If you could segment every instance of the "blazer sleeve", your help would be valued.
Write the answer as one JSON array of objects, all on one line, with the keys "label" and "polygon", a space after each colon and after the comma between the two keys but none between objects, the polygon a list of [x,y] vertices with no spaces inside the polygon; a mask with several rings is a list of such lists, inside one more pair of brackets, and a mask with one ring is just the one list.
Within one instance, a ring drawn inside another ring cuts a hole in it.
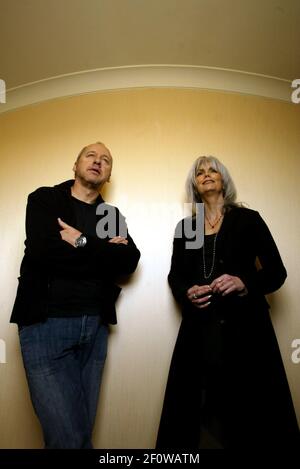
[{"label": "blazer sleeve", "polygon": [[253,211],[253,219],[251,225],[249,234],[254,245],[255,253],[260,265],[256,270],[255,279],[253,275],[249,276],[245,275],[243,280],[249,291],[256,289],[261,293],[265,295],[273,292],[279,289],[283,284],[287,276],[286,270],[275,242],[267,225],[258,212]]},{"label": "blazer sleeve", "polygon": [[180,236],[176,236],[176,233],[183,232],[182,229],[183,220],[177,225],[173,242],[173,249],[171,261],[171,266],[170,271],[168,277],[168,281],[173,295],[177,302],[181,304],[181,306],[188,305],[189,301],[187,298],[186,293],[190,286],[187,281],[185,273],[185,241],[184,237]]},{"label": "blazer sleeve", "polygon": [[111,275],[120,275],[132,273],[136,267],[140,256],[140,252],[136,247],[131,237],[128,235],[128,245],[109,243],[107,239],[102,239],[91,236],[87,236],[87,245],[81,249],[76,249],[68,243],[61,239],[59,226],[57,220],[58,215],[55,210],[54,195],[48,190],[41,188],[29,195],[27,204],[26,215],[26,252],[37,267],[48,270],[52,273],[77,275],[94,274],[104,270]]}]

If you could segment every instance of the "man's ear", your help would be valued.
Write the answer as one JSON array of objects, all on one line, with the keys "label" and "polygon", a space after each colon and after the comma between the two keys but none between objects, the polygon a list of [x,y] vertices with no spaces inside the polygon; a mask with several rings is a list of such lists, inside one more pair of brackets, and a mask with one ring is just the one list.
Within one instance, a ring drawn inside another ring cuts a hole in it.
[{"label": "man's ear", "polygon": [[78,162],[75,162],[72,169],[75,174],[77,163]]}]

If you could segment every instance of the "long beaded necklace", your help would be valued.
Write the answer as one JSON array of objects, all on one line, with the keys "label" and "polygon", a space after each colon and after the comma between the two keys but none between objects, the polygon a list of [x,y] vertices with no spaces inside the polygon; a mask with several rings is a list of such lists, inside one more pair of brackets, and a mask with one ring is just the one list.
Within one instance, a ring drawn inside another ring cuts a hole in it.
[{"label": "long beaded necklace", "polygon": [[213,272],[215,264],[216,246],[216,242],[218,233],[219,232],[215,233],[213,244],[212,263],[209,273],[208,274],[206,269],[205,254],[205,241],[204,241],[202,253],[203,253],[203,273],[204,277],[206,280],[210,278]]},{"label": "long beaded necklace", "polygon": [[[206,280],[210,278],[213,272],[215,266],[216,248],[216,244],[218,233],[219,232],[216,232],[214,238],[213,244],[212,261],[211,269],[210,270],[208,274],[206,269],[205,252],[205,239],[204,241],[202,253],[203,255],[203,273],[204,277]],[[210,222],[207,217],[205,217],[212,229],[216,226],[223,216],[223,214],[222,213],[218,219],[217,219],[213,225]]]}]

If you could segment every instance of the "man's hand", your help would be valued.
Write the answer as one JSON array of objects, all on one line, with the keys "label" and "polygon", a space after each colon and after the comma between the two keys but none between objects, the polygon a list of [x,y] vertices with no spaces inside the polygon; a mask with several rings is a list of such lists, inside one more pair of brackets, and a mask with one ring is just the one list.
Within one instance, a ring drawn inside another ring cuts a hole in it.
[{"label": "man's hand", "polygon": [[123,244],[127,245],[128,244],[128,240],[127,239],[120,236],[116,236],[118,237],[111,238],[108,242],[110,243]]},{"label": "man's hand", "polygon": [[[60,226],[62,229],[60,233],[62,239],[70,244],[74,247],[75,247],[75,241],[82,233],[78,230],[69,225],[64,222],[59,218],[58,217],[58,222]],[[128,240],[127,239],[120,236],[116,236],[116,237],[110,239],[108,242],[118,244],[122,244],[126,245],[128,244]]]},{"label": "man's hand", "polygon": [[58,217],[58,222],[60,226],[62,229],[60,233],[62,239],[70,244],[74,247],[75,247],[75,241],[82,233],[78,230],[69,225],[64,222],[59,218]]}]

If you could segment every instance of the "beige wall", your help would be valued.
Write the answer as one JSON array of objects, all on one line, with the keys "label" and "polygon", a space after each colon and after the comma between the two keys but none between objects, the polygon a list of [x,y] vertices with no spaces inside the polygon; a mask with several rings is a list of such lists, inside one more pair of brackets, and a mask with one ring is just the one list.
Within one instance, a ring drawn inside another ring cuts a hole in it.
[{"label": "beige wall", "polygon": [[73,176],[71,170],[75,156],[83,145],[98,140],[104,141],[114,154],[114,164],[112,181],[105,192],[106,200],[118,205],[127,217],[130,231],[142,253],[140,266],[118,301],[119,325],[112,328],[109,351],[94,439],[96,448],[150,448],[154,446],[170,358],[179,323],[179,315],[169,291],[166,280],[170,262],[173,228],[182,215],[183,189],[186,174],[193,160],[201,154],[216,154],[228,167],[236,183],[240,199],[259,211],[268,224],[278,245],[289,274],[286,284],[270,298],[273,307],[272,315],[300,422],[300,366],[291,362],[291,343],[294,338],[300,338],[299,291],[299,242],[300,234],[299,201],[300,106],[263,98],[197,90],[171,89],[137,89],[124,91],[103,92],[47,102],[0,115],[0,205],[1,227],[0,233],[1,259],[0,274],[1,296],[0,337],[6,344],[6,363],[0,364],[0,448],[42,447],[42,440],[39,425],[32,410],[20,356],[16,326],[8,324],[15,293],[24,237],[24,213],[27,194],[40,185],[52,185]]}]

